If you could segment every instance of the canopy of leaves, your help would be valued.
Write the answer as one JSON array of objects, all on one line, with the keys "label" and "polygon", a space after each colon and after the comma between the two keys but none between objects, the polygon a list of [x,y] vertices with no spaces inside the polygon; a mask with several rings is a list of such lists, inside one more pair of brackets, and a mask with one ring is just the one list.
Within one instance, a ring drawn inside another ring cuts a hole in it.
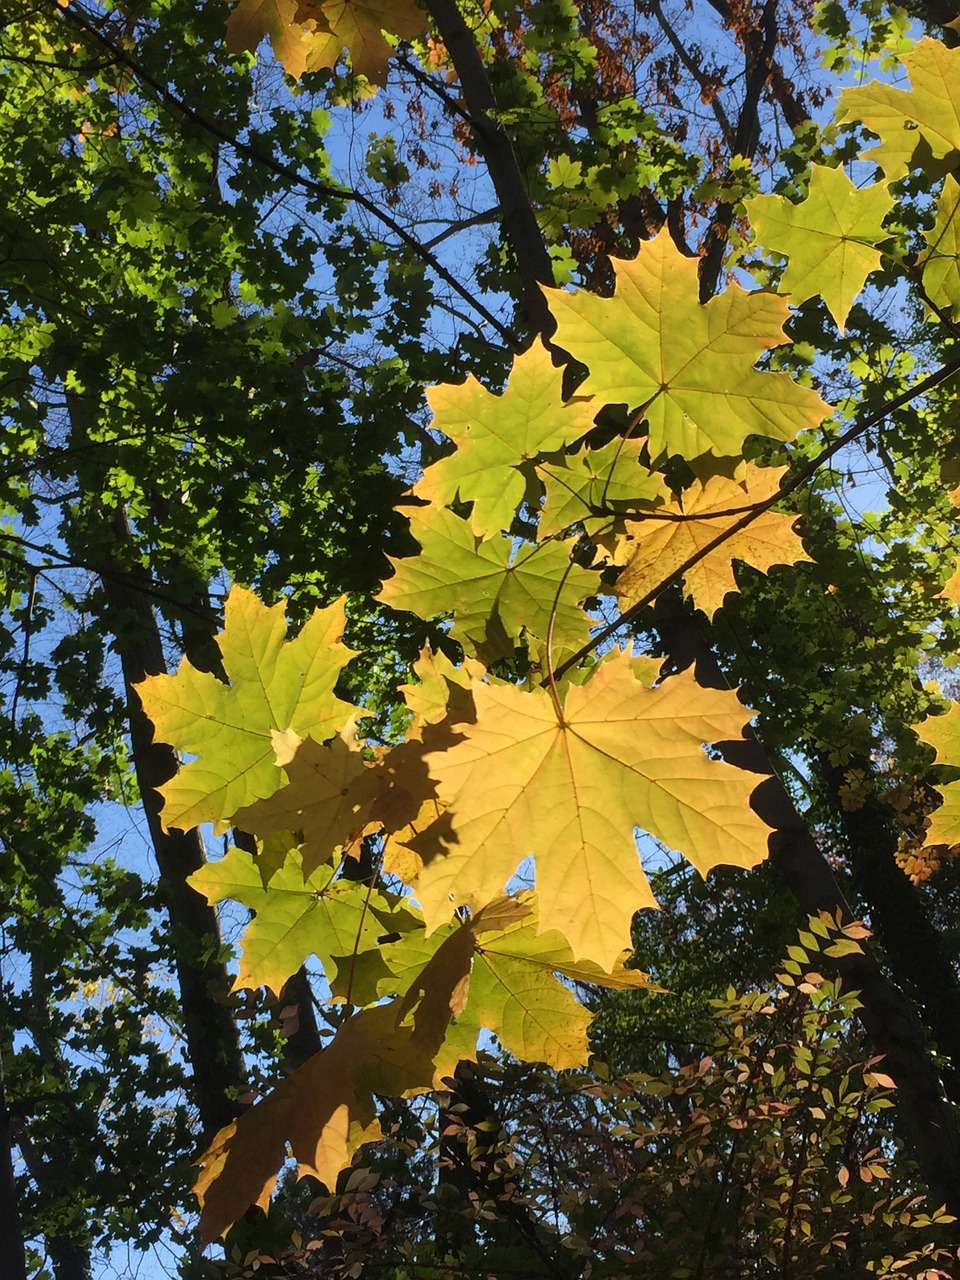
[{"label": "canopy of leaves", "polygon": [[747,293],[735,284],[701,306],[696,260],[682,256],[665,228],[631,262],[615,262],[616,294],[606,299],[583,292],[551,292],[549,305],[558,322],[556,342],[591,370],[581,390],[601,404],[624,404],[647,422],[650,459],[655,463],[677,453],[690,461],[706,453],[727,457],[739,454],[746,436],[754,433],[785,441],[793,440],[802,429],[817,426],[829,410],[818,394],[793,382],[785,373],[761,373],[753,366],[765,352],[786,341],[782,327],[789,313],[784,300],[767,293]]}]

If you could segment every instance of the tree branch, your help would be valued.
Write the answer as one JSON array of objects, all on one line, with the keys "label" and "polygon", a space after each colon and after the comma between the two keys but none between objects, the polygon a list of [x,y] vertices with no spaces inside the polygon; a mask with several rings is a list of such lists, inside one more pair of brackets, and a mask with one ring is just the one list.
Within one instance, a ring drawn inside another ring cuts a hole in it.
[{"label": "tree branch", "polygon": [[499,202],[504,231],[515,255],[522,282],[524,316],[532,332],[549,337],[556,327],[540,285],[555,285],[553,269],[510,139],[499,120],[497,103],[474,39],[455,0],[428,0],[427,8],[448,51],[458,75],[478,148],[483,156]]}]

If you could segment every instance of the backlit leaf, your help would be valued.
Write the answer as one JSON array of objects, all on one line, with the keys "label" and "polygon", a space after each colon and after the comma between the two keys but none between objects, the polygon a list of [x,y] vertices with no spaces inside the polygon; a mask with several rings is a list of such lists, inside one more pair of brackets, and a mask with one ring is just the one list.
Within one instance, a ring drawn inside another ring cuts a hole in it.
[{"label": "backlit leaf", "polygon": [[356,745],[339,735],[325,745],[308,738],[301,743],[290,761],[283,766],[288,783],[271,795],[239,810],[234,817],[234,825],[262,837],[282,831],[300,832],[300,848],[305,873],[309,875],[323,862],[330,861],[342,848],[351,853],[364,833],[377,792],[376,767],[366,762]]},{"label": "backlit leaf", "polygon": [[643,437],[638,440],[617,438],[597,450],[583,449],[576,453],[546,460],[538,464],[537,470],[546,487],[546,496],[538,527],[538,537],[545,538],[580,523],[591,534],[610,525],[615,515],[644,506],[654,506],[669,499],[670,493],[661,475],[652,472],[638,460],[646,442]]},{"label": "backlit leaf", "polygon": [[[637,602],[704,547],[742,518],[743,509],[774,495],[787,468],[761,468],[747,462],[743,485],[725,476],[713,476],[705,482],[697,481],[682,493],[682,502],[674,501],[656,512],[652,518],[625,522],[625,535],[602,540],[612,550],[614,562],[625,566],[614,587],[624,609]],[[728,592],[737,591],[732,561],[741,560],[764,572],[775,563],[791,563],[809,559],[798,536],[792,530],[796,516],[766,511],[710,552],[684,574],[684,583],[695,604],[712,618]],[[715,514],[740,509],[740,514],[725,515]]]},{"label": "backlit leaf", "polygon": [[305,72],[334,67],[341,55],[348,50],[353,71],[377,85],[384,82],[393,46],[384,36],[385,32],[397,39],[411,39],[426,29],[426,15],[410,0],[241,0],[233,6],[227,22],[227,45],[232,52],[255,51],[268,35],[275,55],[289,74],[298,80]]},{"label": "backlit leaf", "polygon": [[873,161],[881,168],[888,180],[899,180],[917,166],[937,174],[954,167],[960,152],[960,48],[948,49],[941,42],[928,38],[920,41],[913,52],[900,59],[910,75],[912,89],[908,91],[875,81],[867,85],[847,89],[841,94],[838,119],[858,119],[881,138],[881,144],[865,152],[862,158]]},{"label": "backlit leaf", "polygon": [[617,281],[615,297],[605,298],[586,292],[547,291],[550,309],[559,322],[555,341],[591,371],[580,392],[595,396],[598,404],[623,404],[642,413],[648,425],[651,463],[676,453],[690,460],[709,452],[721,456],[739,455],[745,438],[754,433],[788,442],[803,429],[818,425],[829,408],[814,391],[797,385],[786,373],[761,373],[753,365],[766,351],[786,341],[782,327],[789,313],[784,299],[764,292],[747,293],[735,283],[703,305],[699,304],[697,260],[681,256],[665,228],[630,261],[613,261]]},{"label": "backlit leaf", "polygon": [[[376,985],[388,971],[378,937],[415,928],[418,923],[397,897],[355,882],[335,879],[336,867],[323,864],[305,878],[299,852],[293,848],[265,890],[255,857],[234,846],[221,860],[207,863],[189,879],[191,884],[213,904],[232,898],[255,913],[243,936],[235,988],[269,987],[276,995],[310,955],[319,956],[334,995],[362,1005],[376,999]],[[358,959],[368,956],[360,970],[363,982],[357,981]]]},{"label": "backlit leaf", "polygon": [[229,684],[192,667],[185,658],[176,674],[150,677],[136,687],[146,712],[155,725],[155,737],[199,758],[184,765],[161,790],[165,800],[162,816],[165,827],[188,829],[206,821],[225,826],[243,806],[273,794],[286,780],[276,762],[276,737],[292,730],[297,736],[324,742],[364,712],[339,699],[333,691],[341,670],[355,654],[341,642],[345,623],[343,602],[315,611],[295,639],[287,641],[284,603],[268,608],[251,592],[235,585],[227,599],[224,630],[217,638]]},{"label": "backlit leaf", "polygon": [[960,313],[960,184],[951,173],[945,180],[938,207],[937,219],[933,228],[925,233],[928,248],[918,261],[923,268],[923,285],[932,302],[949,313]]},{"label": "backlit leaf", "polygon": [[[946,715],[929,718],[920,725],[914,727],[921,739],[935,748],[938,764],[960,766],[960,704],[953,703]],[[931,816],[930,826],[926,835],[926,843],[930,845],[944,844],[951,845],[960,844],[960,780],[941,785],[938,789],[943,798],[943,804]]]},{"label": "backlit leaf", "polygon": [[841,168],[812,165],[808,197],[797,205],[777,195],[760,195],[744,202],[759,245],[790,259],[779,286],[796,305],[817,294],[822,296],[842,332],[853,301],[862,289],[868,274],[880,266],[881,254],[875,245],[885,237],[881,222],[893,206],[893,199],[885,183],[858,190]]},{"label": "backlit leaf", "polygon": [[704,874],[718,863],[752,866],[765,857],[768,830],[748,805],[758,777],[706,756],[702,743],[737,738],[749,716],[732,693],[701,688],[688,671],[648,688],[629,654],[622,651],[604,662],[584,685],[567,687],[561,724],[548,691],[476,685],[477,723],[460,725],[461,741],[426,759],[452,826],[444,854],[426,860],[415,891],[431,928],[445,922],[454,904],[481,905],[499,894],[525,857],[535,857],[541,929],[562,931],[575,955],[609,968],[629,942],[629,923],[635,910],[655,903],[638,857],[633,828],[638,825],[684,855]]},{"label": "backlit leaf", "polygon": [[309,23],[296,20],[300,0],[241,0],[232,8],[226,25],[227,48],[234,53],[256,50],[264,38],[269,37],[274,55],[290,75],[298,79],[305,73],[313,49],[317,30],[327,30],[321,17],[318,29],[316,18]]},{"label": "backlit leaf", "polygon": [[427,396],[435,416],[431,425],[457,443],[457,451],[430,466],[412,492],[419,498],[443,505],[458,499],[474,503],[468,521],[474,533],[484,538],[508,530],[524,494],[526,479],[519,467],[542,453],[559,451],[583,436],[591,428],[593,412],[589,401],[579,397],[564,405],[561,388],[563,370],[553,365],[543,345],[537,344],[515,361],[503,395],[490,394],[472,375],[461,385],[440,385],[428,389]]},{"label": "backlit leaf", "polygon": [[395,609],[408,610],[425,619],[446,615],[454,620],[449,633],[485,663],[512,654],[523,631],[544,640],[559,593],[554,630],[556,648],[576,648],[588,638],[591,621],[578,603],[598,589],[597,576],[570,562],[571,542],[549,542],[536,546],[516,545],[513,539],[499,535],[482,541],[476,538],[467,522],[444,508],[410,509],[411,531],[422,547],[421,555],[392,561],[397,572],[384,585],[378,598]]}]

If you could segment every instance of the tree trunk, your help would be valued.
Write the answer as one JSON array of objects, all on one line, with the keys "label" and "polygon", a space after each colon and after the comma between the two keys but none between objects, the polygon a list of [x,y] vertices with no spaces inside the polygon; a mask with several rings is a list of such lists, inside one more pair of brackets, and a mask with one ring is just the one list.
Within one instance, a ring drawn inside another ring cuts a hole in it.
[{"label": "tree trunk", "polygon": [[[135,687],[148,676],[167,672],[161,631],[149,594],[149,573],[124,553],[131,549],[132,533],[125,509],[119,504],[111,508],[102,502],[101,476],[85,473],[81,465],[76,475],[86,500],[88,524],[83,531],[85,559],[95,566],[107,601],[106,618],[121,659],[131,749],[141,799],[160,876],[159,888],[168,912],[183,1013],[187,1055],[191,1067],[202,1135],[205,1144],[242,1111],[237,1094],[245,1074],[237,1027],[226,1001],[232,981],[221,956],[221,939],[216,911],[186,881],[207,861],[200,831],[165,831],[160,820],[161,799],[157,791],[179,768],[176,752],[169,745],[155,740]],[[88,407],[76,393],[65,392],[74,446],[89,442]],[[192,616],[196,611],[188,600],[181,608]]]},{"label": "tree trunk", "polygon": [[14,1171],[13,1150],[14,1142],[10,1115],[7,1108],[2,1055],[0,1048],[0,1256],[3,1260],[4,1274],[10,1280],[27,1280],[26,1257],[19,1210],[19,1200]]},{"label": "tree trunk", "polygon": [[[236,1093],[245,1073],[236,1025],[225,1000],[232,982],[221,957],[221,940],[216,912],[187,880],[206,863],[205,850],[199,831],[164,830],[160,820],[161,800],[157,790],[177,772],[178,762],[173,748],[154,739],[152,725],[145,714],[135,687],[149,675],[165,674],[166,665],[158,622],[148,598],[122,566],[122,559],[110,555],[99,570],[121,657],[133,758],[138,784],[160,875],[160,888],[170,919],[187,1046],[204,1140],[208,1141],[223,1127],[235,1119],[241,1110]],[[113,519],[116,548],[130,541],[130,528],[124,511],[117,509]]]}]

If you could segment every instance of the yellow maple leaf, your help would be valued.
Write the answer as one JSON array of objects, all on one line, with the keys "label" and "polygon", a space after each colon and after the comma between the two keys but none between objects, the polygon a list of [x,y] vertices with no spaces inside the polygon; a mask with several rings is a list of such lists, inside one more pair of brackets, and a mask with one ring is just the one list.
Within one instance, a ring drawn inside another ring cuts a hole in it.
[{"label": "yellow maple leaf", "polygon": [[[938,764],[956,766],[960,761],[960,704],[953,702],[946,715],[931,717],[914,728],[921,740],[934,747]],[[960,845],[960,780],[941,785],[938,789],[943,797],[943,804],[932,815],[926,838],[927,845]]]},{"label": "yellow maple leaf", "polygon": [[564,370],[553,365],[545,349],[539,343],[515,360],[504,394],[493,395],[471,375],[460,385],[443,384],[428,389],[427,397],[435,416],[431,426],[447,435],[457,445],[457,451],[428,467],[412,493],[421,499],[444,505],[458,499],[474,503],[468,522],[473,532],[482,538],[508,530],[524,494],[527,479],[519,468],[542,453],[558,451],[579,439],[591,429],[593,414],[589,400],[578,398],[564,404],[561,388]]},{"label": "yellow maple leaf", "polygon": [[[610,535],[600,541],[611,550],[614,563],[625,566],[614,587],[625,608],[642,599],[694,555],[742,518],[742,514],[725,516],[716,513],[744,508],[770,498],[778,489],[785,467],[763,468],[747,462],[743,484],[721,474],[695,483],[682,494],[682,502],[675,501],[660,509],[650,518],[626,521],[623,536]],[[741,560],[764,572],[773,564],[810,560],[792,526],[796,516],[767,511],[711,551],[684,573],[684,583],[697,606],[712,618],[728,593],[737,590],[732,561]]]},{"label": "yellow maple leaf", "polygon": [[641,410],[648,425],[650,462],[655,465],[666,456],[679,454],[690,461],[706,453],[729,458],[741,452],[744,439],[753,433],[791,442],[802,429],[818,425],[830,410],[818,394],[797,384],[784,372],[758,372],[754,363],[767,351],[787,341],[782,327],[789,314],[785,299],[763,292],[747,293],[735,283],[703,305],[699,303],[698,261],[681,255],[666,229],[645,244],[635,260],[613,262],[617,282],[615,296],[607,298],[581,291],[546,290],[550,309],[559,322],[555,341],[591,371],[580,392],[596,397],[597,405],[624,404],[631,410]]},{"label": "yellow maple leaf", "polygon": [[343,52],[349,51],[354,74],[365,77],[373,84],[383,84],[393,47],[384,32],[395,39],[410,39],[424,32],[427,21],[425,13],[411,0],[241,0],[233,6],[227,22],[227,45],[232,52],[255,51],[265,37],[269,36],[275,56],[289,74],[299,80],[305,72],[334,67]]},{"label": "yellow maple leaf", "polygon": [[301,742],[292,757],[284,766],[288,784],[271,795],[237,811],[232,822],[239,829],[260,836],[269,836],[284,831],[300,833],[304,872],[308,876],[323,863],[330,861],[339,851],[352,852],[370,825],[370,812],[377,794],[376,767],[364,761],[351,728],[325,745],[309,738]]},{"label": "yellow maple leaf", "polygon": [[841,94],[838,119],[857,118],[881,138],[881,144],[864,153],[863,159],[874,161],[891,181],[905,177],[914,167],[922,167],[936,177],[953,167],[960,144],[960,48],[949,49],[937,40],[925,38],[902,61],[910,76],[912,90],[908,91],[875,81],[867,85],[847,89]]},{"label": "yellow maple leaf", "polygon": [[608,657],[586,683],[566,688],[561,721],[548,691],[476,684],[476,723],[459,725],[460,742],[426,757],[450,826],[442,855],[427,856],[415,890],[430,928],[443,924],[456,904],[479,906],[498,895],[526,857],[535,857],[541,928],[563,932],[575,954],[609,969],[627,944],[632,913],[655,902],[638,857],[633,828],[639,826],[688,858],[703,874],[718,863],[751,867],[766,856],[768,829],[748,805],[758,777],[707,757],[702,744],[737,738],[750,715],[731,692],[701,688],[687,671],[650,688],[651,668],[622,651]]},{"label": "yellow maple leaf", "polygon": [[272,794],[287,781],[277,763],[277,748],[288,745],[288,732],[322,741],[332,737],[365,712],[339,699],[333,691],[340,672],[355,653],[340,642],[345,624],[343,601],[316,611],[293,640],[288,641],[283,602],[268,608],[251,592],[235,585],[227,598],[224,630],[217,638],[229,684],[182,661],[176,674],[150,677],[136,687],[145,711],[154,724],[156,738],[198,758],[186,764],[160,790],[166,801],[161,815],[165,827],[187,829],[209,820],[223,830],[240,808]]},{"label": "yellow maple leaf", "polygon": [[[427,14],[411,0],[300,0],[297,15],[297,21],[315,20],[319,29],[308,57],[308,71],[333,67],[342,53],[348,50],[354,75],[366,77],[371,84],[382,85],[386,79],[389,59],[395,49],[384,33],[396,40],[410,40],[423,33],[428,25]],[[323,28],[329,28],[330,35],[323,34]]]},{"label": "yellow maple leaf", "polygon": [[918,265],[923,267],[923,288],[933,303],[950,313],[960,313],[960,184],[950,173],[946,178],[938,205],[937,218],[934,227],[924,233],[928,249],[918,258]]},{"label": "yellow maple leaf", "polygon": [[440,723],[454,713],[463,713],[468,719],[472,714],[471,684],[473,680],[481,680],[486,673],[483,665],[474,659],[468,658],[459,666],[455,666],[444,653],[425,646],[413,667],[418,683],[401,685],[399,689],[406,704],[414,714],[414,720],[408,732],[408,738],[422,737],[422,726]]}]

